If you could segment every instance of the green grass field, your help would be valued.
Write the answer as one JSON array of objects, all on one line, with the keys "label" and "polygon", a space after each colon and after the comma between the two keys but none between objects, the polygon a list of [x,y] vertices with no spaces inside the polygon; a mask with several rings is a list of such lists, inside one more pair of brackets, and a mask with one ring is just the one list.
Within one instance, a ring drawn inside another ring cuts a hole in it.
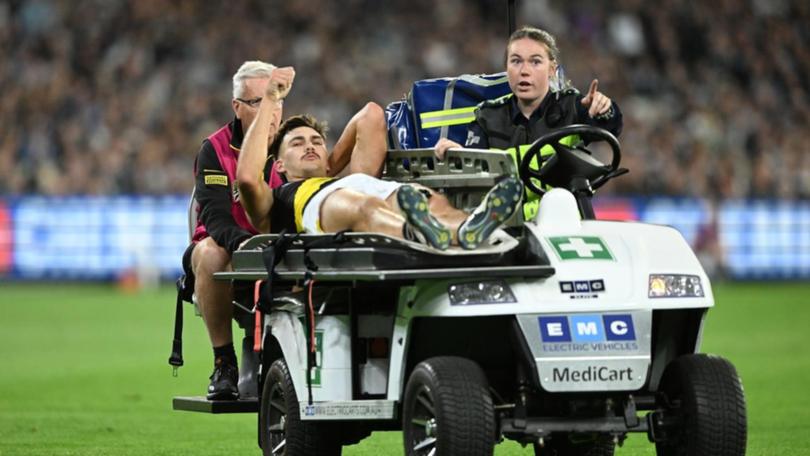
[{"label": "green grass field", "polygon": [[[0,455],[258,455],[255,415],[211,415],[171,411],[171,398],[176,395],[200,395],[205,391],[212,356],[202,322],[186,310],[185,365],[175,379],[166,363],[170,348],[174,298],[171,288],[125,295],[114,287],[92,285],[16,284],[3,282],[0,291]],[[748,455],[810,455],[810,395],[806,388],[810,379],[810,330],[810,284],[727,284],[714,287],[718,306],[710,312],[703,344],[704,351],[724,355],[736,365],[742,377],[748,402],[749,426]],[[344,455],[402,455],[401,433],[382,432],[344,450]],[[654,455],[654,450],[643,435],[631,436],[617,454],[624,456]],[[532,450],[509,442],[497,446],[495,455],[530,455]]]}]

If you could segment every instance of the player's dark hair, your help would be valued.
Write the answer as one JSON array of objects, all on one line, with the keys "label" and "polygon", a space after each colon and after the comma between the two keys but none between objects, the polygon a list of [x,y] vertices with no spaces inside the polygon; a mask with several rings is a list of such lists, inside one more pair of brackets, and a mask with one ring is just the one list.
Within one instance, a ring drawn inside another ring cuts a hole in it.
[{"label": "player's dark hair", "polygon": [[269,151],[270,155],[276,159],[278,158],[282,142],[286,134],[292,130],[301,127],[310,127],[323,137],[326,141],[326,134],[328,130],[326,123],[319,121],[311,115],[306,114],[293,116],[284,121],[280,126],[279,130],[270,146]]}]

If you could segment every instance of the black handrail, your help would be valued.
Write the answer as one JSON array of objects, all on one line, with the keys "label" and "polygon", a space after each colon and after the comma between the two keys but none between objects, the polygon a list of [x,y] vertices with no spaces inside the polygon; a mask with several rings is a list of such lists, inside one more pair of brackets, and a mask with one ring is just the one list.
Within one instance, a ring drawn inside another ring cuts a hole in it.
[{"label": "black handrail", "polygon": [[515,13],[515,6],[516,0],[507,0],[507,15],[508,37],[511,37],[512,33],[516,30]]}]

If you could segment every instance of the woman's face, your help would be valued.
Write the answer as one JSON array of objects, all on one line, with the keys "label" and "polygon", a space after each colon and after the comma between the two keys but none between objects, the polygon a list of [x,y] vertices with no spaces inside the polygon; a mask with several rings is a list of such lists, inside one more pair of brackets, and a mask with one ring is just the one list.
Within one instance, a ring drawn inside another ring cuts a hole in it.
[{"label": "woman's face", "polygon": [[508,47],[506,67],[510,87],[517,98],[521,101],[528,104],[537,101],[542,101],[549,90],[550,77],[556,72],[556,63],[550,59],[549,51],[546,45],[529,38],[521,38],[510,43]]}]

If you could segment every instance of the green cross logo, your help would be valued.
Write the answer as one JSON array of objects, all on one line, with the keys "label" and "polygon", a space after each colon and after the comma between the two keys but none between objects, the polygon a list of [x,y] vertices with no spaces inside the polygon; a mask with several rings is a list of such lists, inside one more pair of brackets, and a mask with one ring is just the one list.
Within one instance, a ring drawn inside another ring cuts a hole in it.
[{"label": "green cross logo", "polygon": [[562,260],[588,259],[593,260],[615,260],[602,239],[594,236],[560,236],[558,237],[549,237],[548,239],[555,251],[558,257]]}]

